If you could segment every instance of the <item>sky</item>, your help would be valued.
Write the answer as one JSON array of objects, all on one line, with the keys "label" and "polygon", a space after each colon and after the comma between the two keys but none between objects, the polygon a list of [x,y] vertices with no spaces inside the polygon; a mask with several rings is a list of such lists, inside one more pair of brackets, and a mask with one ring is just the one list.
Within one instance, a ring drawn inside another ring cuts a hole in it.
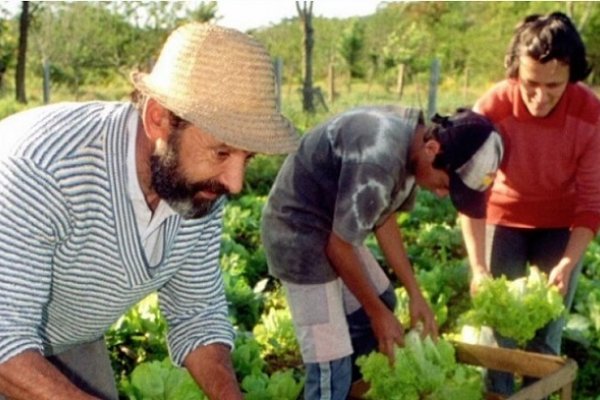
[{"label": "sky", "polygon": [[[218,15],[223,16],[217,24],[244,31],[253,28],[265,27],[280,22],[283,18],[297,17],[296,1],[292,0],[219,0],[218,5]],[[331,18],[343,18],[368,15],[375,13],[377,5],[383,0],[314,0],[313,5],[313,15]]]},{"label": "sky", "polygon": [[[216,23],[243,31],[254,28],[265,27],[276,24],[285,18],[297,17],[296,0],[218,0],[218,15],[223,17]],[[384,0],[313,0],[313,15],[331,18],[343,18],[368,15],[375,13],[377,5]],[[0,0],[1,5],[16,14],[20,11],[20,1],[14,0]],[[197,3],[202,0],[192,0]]]}]

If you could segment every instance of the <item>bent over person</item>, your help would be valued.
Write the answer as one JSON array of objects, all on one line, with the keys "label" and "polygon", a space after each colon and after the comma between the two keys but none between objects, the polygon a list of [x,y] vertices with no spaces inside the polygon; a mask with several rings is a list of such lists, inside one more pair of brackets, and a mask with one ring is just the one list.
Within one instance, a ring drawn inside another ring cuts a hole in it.
[{"label": "bent over person", "polygon": [[[581,83],[590,73],[583,42],[571,20],[564,14],[556,12],[551,14],[528,16],[516,29],[506,57],[507,79],[499,83],[476,102],[474,110],[485,115],[495,123],[506,144],[506,155],[491,190],[486,219],[462,218],[463,232],[473,273],[472,290],[476,290],[481,279],[504,275],[511,280],[527,275],[527,265],[535,265],[547,274],[550,282],[558,288],[568,309],[572,302],[584,252],[600,227],[600,100],[588,87]],[[564,317],[541,329],[527,346],[528,351],[555,354],[560,354]],[[512,374],[490,371],[488,375],[489,389],[505,396],[514,393],[514,380]],[[498,344],[505,347],[515,347],[514,343],[497,335]]]},{"label": "bent over person", "polygon": [[397,212],[412,208],[418,185],[441,196],[449,195],[460,212],[480,218],[485,210],[486,191],[501,160],[502,143],[492,124],[485,118],[470,111],[463,111],[450,118],[437,118],[437,124],[425,126],[420,110],[390,106],[358,107],[338,115],[305,135],[297,152],[288,156],[278,174],[263,213],[261,232],[271,274],[280,279],[285,290],[306,370],[305,399],[346,399],[353,380],[359,377],[353,363],[357,356],[378,349],[392,358],[395,345],[402,343],[404,330],[393,312],[396,300],[393,288],[386,274],[363,243],[369,234],[374,233],[388,265],[409,293],[411,322],[422,321],[425,334],[437,335],[437,326],[432,312],[420,291],[407,256],[397,222]]},{"label": "bent over person", "polygon": [[104,102],[64,103],[42,107],[11,116],[0,123],[1,146],[0,151],[0,393],[10,399],[118,399],[103,333],[128,309],[151,292],[158,291],[160,305],[169,326],[167,342],[173,363],[185,366],[210,399],[242,399],[229,354],[233,340],[233,328],[229,320],[219,266],[222,214],[226,195],[241,191],[246,163],[254,153],[285,153],[297,148],[298,138],[288,121],[276,110],[274,79],[270,57],[259,43],[241,32],[212,25],[194,23],[180,27],[169,36],[151,73],[134,73],[131,78],[141,97],[138,110],[130,103]]}]

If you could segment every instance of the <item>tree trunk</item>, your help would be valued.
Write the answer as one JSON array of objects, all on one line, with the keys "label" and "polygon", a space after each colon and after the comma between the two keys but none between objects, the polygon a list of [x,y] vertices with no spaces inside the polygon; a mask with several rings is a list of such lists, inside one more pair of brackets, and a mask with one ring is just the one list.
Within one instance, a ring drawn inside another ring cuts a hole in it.
[{"label": "tree trunk", "polygon": [[27,100],[25,86],[26,60],[28,35],[29,17],[29,1],[22,1],[22,10],[19,23],[19,35],[18,52],[16,72],[16,100],[20,103],[27,103]]},{"label": "tree trunk", "polygon": [[296,1],[296,7],[302,24],[303,32],[303,87],[302,91],[303,95],[303,109],[305,112],[314,113],[315,111],[313,94],[314,94],[313,86],[312,67],[312,55],[314,44],[314,29],[312,23],[312,11],[313,1],[308,2],[304,1],[301,9],[299,1]]}]

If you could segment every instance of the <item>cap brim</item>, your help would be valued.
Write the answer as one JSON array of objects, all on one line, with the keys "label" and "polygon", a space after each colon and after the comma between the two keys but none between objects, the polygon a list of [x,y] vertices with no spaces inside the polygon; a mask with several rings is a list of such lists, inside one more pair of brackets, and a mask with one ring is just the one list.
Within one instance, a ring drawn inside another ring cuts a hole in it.
[{"label": "cap brim", "polygon": [[486,214],[487,193],[471,189],[463,183],[459,176],[455,173],[449,173],[450,183],[450,198],[456,209],[461,213],[472,218],[485,218]]}]

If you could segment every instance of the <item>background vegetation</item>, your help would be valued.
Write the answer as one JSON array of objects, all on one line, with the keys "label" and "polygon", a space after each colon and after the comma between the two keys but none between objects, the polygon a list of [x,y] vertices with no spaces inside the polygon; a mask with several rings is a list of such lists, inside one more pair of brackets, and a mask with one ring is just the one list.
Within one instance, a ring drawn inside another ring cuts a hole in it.
[{"label": "background vegetation", "polygon": [[[436,110],[445,114],[460,106],[469,106],[489,85],[503,77],[503,56],[514,26],[527,14],[559,10],[569,13],[581,29],[592,65],[600,65],[600,4],[587,2],[384,2],[372,16],[348,19],[314,18],[313,82],[324,95],[324,103],[318,103],[314,114],[302,111],[302,26],[297,18],[286,19],[275,25],[250,31],[283,63],[281,92],[283,109],[302,133],[334,113],[359,104],[392,102],[427,109],[431,62],[439,59],[441,70]],[[0,2],[0,118],[19,110],[49,102],[80,100],[127,100],[131,88],[127,76],[132,69],[149,69],[169,31],[187,20],[218,21],[218,4],[173,2],[29,2],[28,23],[22,92],[18,94],[19,39],[23,37],[22,13],[12,14]],[[232,319],[239,332],[234,358],[236,371],[248,399],[295,399],[302,387],[301,365],[288,311],[276,281],[269,278],[258,229],[262,205],[281,162],[282,157],[258,157],[250,164],[244,193],[231,201],[226,210],[222,262]],[[441,201],[423,191],[414,212],[398,217],[415,269],[445,333],[458,333],[460,315],[470,307],[467,287],[468,271],[455,212],[447,200]],[[185,372],[169,365],[164,338],[165,326],[154,297],[150,297],[121,318],[106,336],[123,399],[197,399],[202,397]],[[600,241],[590,245],[569,323],[565,332],[564,353],[579,362],[576,399],[600,399],[596,383],[600,368]],[[404,84],[401,94],[398,88],[398,69],[404,64]],[[593,73],[587,82],[595,88],[600,77]],[[336,71],[333,91],[330,79],[331,70]],[[398,317],[406,318],[402,300]],[[372,239],[369,244],[378,258],[379,253]],[[399,287],[400,300],[406,298]],[[318,15],[319,2],[313,10]]]}]

